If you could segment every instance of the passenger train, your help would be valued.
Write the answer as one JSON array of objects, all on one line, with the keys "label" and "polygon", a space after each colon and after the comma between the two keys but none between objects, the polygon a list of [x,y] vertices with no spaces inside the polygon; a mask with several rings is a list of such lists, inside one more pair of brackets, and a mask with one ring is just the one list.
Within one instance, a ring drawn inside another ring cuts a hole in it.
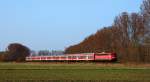
[{"label": "passenger train", "polygon": [[116,61],[117,59],[116,53],[109,53],[104,52],[100,53],[88,53],[74,54],[67,54],[56,56],[30,56],[26,57],[26,61]]}]

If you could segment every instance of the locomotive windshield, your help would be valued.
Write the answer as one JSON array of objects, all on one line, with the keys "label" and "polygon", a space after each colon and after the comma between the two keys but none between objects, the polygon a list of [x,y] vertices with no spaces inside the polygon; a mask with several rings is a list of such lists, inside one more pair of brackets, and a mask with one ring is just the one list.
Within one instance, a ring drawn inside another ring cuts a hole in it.
[{"label": "locomotive windshield", "polygon": [[94,55],[110,55],[110,53],[97,53]]}]

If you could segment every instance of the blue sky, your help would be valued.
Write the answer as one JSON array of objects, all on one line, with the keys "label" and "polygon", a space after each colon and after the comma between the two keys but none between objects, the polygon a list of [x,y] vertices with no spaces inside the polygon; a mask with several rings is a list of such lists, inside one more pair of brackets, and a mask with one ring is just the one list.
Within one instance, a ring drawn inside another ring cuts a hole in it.
[{"label": "blue sky", "polygon": [[116,16],[125,11],[130,13],[133,12],[139,12],[140,10],[140,5],[142,4],[142,0],[0,0],[0,38],[1,36],[0,43],[0,51],[5,50],[9,43],[21,43],[29,47],[30,49],[35,50],[63,50],[67,47],[69,46],[80,42],[85,38],[94,33],[99,29],[100,29],[105,26],[109,26],[112,24],[115,17]]}]

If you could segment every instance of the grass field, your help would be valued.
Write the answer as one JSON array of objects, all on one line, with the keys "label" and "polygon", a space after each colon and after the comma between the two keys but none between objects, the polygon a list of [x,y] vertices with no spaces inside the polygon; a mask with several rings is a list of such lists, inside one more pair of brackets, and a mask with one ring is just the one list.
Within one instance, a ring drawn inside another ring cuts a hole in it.
[{"label": "grass field", "polygon": [[112,82],[110,81],[117,82],[150,82],[150,65],[148,64],[142,64],[138,65],[132,64],[110,64],[104,63],[106,64],[90,63],[78,63],[74,64],[62,63],[0,63],[0,81],[2,82],[6,81],[4,82],[49,82],[54,81],[56,82],[65,81],[69,82],[67,81],[74,82],[72,81],[89,82]]}]

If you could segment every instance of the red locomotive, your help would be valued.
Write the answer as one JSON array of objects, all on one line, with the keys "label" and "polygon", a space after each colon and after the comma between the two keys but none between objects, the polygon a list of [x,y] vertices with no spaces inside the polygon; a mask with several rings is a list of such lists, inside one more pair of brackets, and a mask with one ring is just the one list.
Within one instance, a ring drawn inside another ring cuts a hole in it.
[{"label": "red locomotive", "polygon": [[26,57],[26,61],[114,61],[118,58],[117,57],[115,53],[107,53],[103,52],[101,53],[88,53],[74,54],[68,54],[57,56],[30,56]]}]

